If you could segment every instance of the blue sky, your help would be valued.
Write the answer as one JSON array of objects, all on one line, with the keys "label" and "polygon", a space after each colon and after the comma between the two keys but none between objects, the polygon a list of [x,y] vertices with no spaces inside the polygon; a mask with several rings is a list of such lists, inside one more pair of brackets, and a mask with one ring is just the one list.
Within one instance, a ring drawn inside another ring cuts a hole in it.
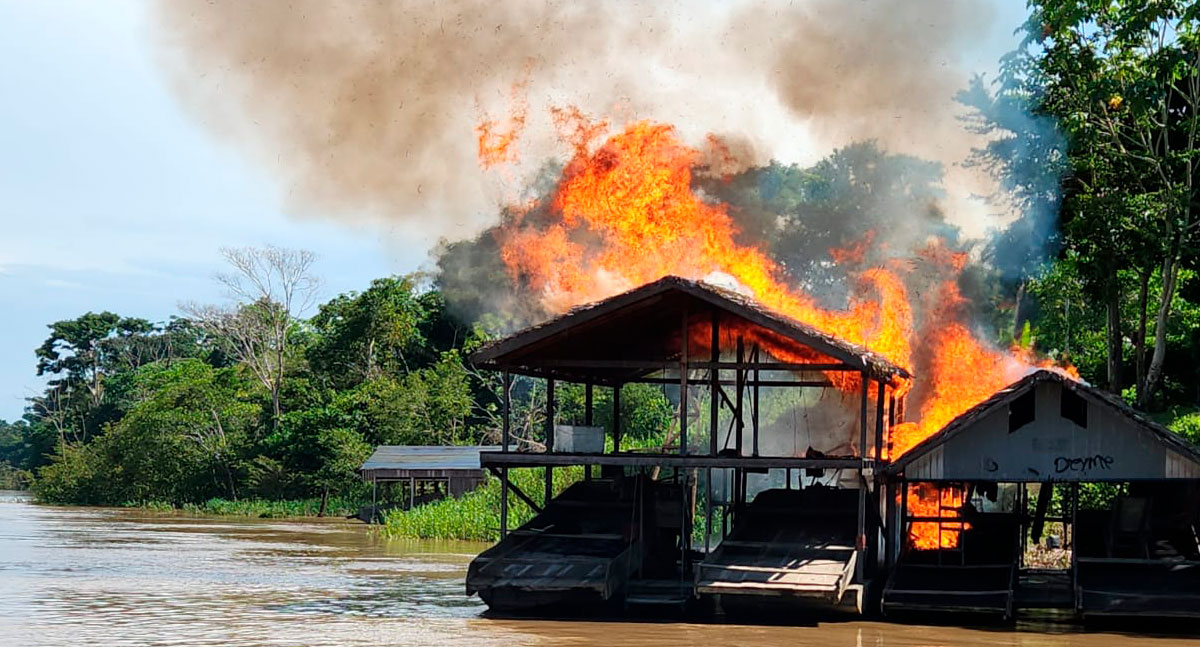
[{"label": "blue sky", "polygon": [[392,232],[351,229],[338,223],[293,218],[282,210],[281,189],[275,179],[252,167],[242,155],[209,136],[183,112],[170,93],[157,66],[146,7],[134,2],[69,3],[0,1],[0,300],[6,313],[0,317],[0,419],[19,419],[27,397],[40,390],[33,351],[46,337],[48,323],[104,309],[160,321],[176,313],[180,301],[216,302],[225,298],[211,278],[221,267],[220,246],[275,244],[318,252],[325,296],[365,287],[372,278],[416,269],[427,257],[423,243],[407,245]]}]

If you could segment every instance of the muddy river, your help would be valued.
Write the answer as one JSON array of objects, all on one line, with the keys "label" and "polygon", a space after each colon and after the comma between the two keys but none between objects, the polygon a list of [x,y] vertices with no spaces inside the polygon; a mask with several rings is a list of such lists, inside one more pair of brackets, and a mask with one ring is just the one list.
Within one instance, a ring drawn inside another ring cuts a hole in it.
[{"label": "muddy river", "polygon": [[296,522],[233,518],[203,518],[128,510],[36,506],[21,494],[0,492],[0,646],[74,645],[326,645],[346,647],[362,645],[504,645],[740,645],[804,647],[867,646],[1072,646],[1197,645],[1197,640],[1175,633],[1163,636],[1055,625],[967,628],[859,622],[828,622],[810,626],[739,626],[661,622],[552,621],[489,619],[478,599],[463,596],[463,575],[470,558],[481,548],[479,544],[385,541],[355,521]]}]

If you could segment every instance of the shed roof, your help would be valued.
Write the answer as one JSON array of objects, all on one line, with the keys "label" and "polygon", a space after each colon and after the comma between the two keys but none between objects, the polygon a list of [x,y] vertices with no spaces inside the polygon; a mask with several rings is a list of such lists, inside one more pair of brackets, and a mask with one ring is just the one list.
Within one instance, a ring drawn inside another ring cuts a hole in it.
[{"label": "shed roof", "polygon": [[998,408],[1006,406],[1017,398],[1044,383],[1053,382],[1061,384],[1062,388],[1071,390],[1086,400],[1110,411],[1129,422],[1132,426],[1145,432],[1158,443],[1200,467],[1200,449],[1177,434],[1156,423],[1114,395],[1056,371],[1038,369],[1006,387],[959,415],[937,432],[916,445],[884,469],[891,474],[898,474],[904,471],[905,467],[935,452],[953,438],[971,431],[977,422]]},{"label": "shed roof", "polygon": [[401,478],[435,476],[432,472],[444,472],[439,476],[450,476],[452,472],[473,473],[482,471],[479,455],[483,451],[500,451],[500,446],[415,446],[383,445],[376,448],[374,452],[360,468],[360,472],[369,480],[373,475]]},{"label": "shed roof", "polygon": [[744,295],[706,283],[675,276],[666,277],[603,300],[575,308],[565,314],[485,345],[471,356],[472,363],[480,367],[507,370],[515,373],[583,382],[614,383],[636,375],[637,371],[618,367],[592,368],[586,372],[565,368],[566,360],[592,358],[664,361],[677,360],[679,353],[679,334],[681,317],[687,315],[692,323],[705,324],[711,311],[756,326],[787,342],[810,350],[810,354],[843,363],[852,369],[866,371],[872,378],[887,381],[909,377],[909,373],[877,353],[824,332],[809,324],[779,313]]}]

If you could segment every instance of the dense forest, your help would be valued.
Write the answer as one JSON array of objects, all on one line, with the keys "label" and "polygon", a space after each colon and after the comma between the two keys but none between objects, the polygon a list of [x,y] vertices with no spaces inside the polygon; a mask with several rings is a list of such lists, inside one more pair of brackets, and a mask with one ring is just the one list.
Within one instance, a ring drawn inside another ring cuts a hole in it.
[{"label": "dense forest", "polygon": [[[1018,344],[1077,366],[1084,378],[1117,394],[1193,440],[1200,440],[1200,293],[1200,8],[1186,1],[1093,3],[1045,0],[1031,3],[1021,47],[1003,59],[998,79],[974,79],[957,97],[967,113],[963,126],[989,137],[970,162],[996,175],[1004,190],[990,199],[1020,215],[984,240],[965,239],[937,207],[943,170],[938,164],[882,150],[872,141],[849,144],[810,167],[772,163],[719,178],[698,173],[695,190],[727,204],[744,240],[769,251],[793,282],[837,305],[841,275],[831,251],[851,244],[866,231],[891,228],[940,237],[949,248],[970,252],[971,261],[959,279],[980,330],[1000,348]],[[167,323],[101,311],[50,324],[46,342],[32,351],[30,368],[48,379],[44,393],[30,400],[23,420],[0,423],[0,488],[31,485],[40,499],[51,503],[196,505],[215,500],[310,500],[320,513],[333,501],[352,502],[364,492],[355,470],[376,444],[472,444],[497,440],[500,380],[470,368],[464,357],[489,338],[546,316],[529,290],[505,271],[492,229],[471,240],[443,243],[435,252],[433,271],[385,279],[317,305],[316,258],[307,252],[274,248],[225,250],[229,272],[218,277],[233,298],[229,307],[190,305]],[[625,391],[621,403],[632,421],[628,436],[648,443],[668,432],[673,407],[663,390],[643,386]],[[539,385],[518,380],[513,387],[517,438],[535,447],[540,441]],[[568,387],[559,395],[561,417],[580,416],[582,393]],[[517,215],[502,212],[497,229]]]}]

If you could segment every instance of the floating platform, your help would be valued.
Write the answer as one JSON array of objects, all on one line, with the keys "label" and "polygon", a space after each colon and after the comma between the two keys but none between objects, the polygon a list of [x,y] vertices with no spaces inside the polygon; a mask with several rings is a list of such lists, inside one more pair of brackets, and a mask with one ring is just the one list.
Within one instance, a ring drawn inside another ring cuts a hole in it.
[{"label": "floating platform", "polygon": [[551,502],[543,511],[472,561],[466,579],[467,595],[477,592],[490,608],[503,611],[516,611],[585,601],[593,603],[612,599],[624,590],[627,580],[642,558],[642,542],[633,535],[631,523],[635,508],[634,499],[612,480],[593,480],[574,484]]},{"label": "floating platform", "polygon": [[1085,616],[1128,616],[1200,618],[1200,562],[1153,559],[1084,558],[1078,559],[1076,595],[1079,612]]},{"label": "floating platform", "polygon": [[834,608],[840,606],[848,590],[860,591],[860,587],[852,588],[856,562],[855,538],[857,531],[858,491],[818,487],[795,490],[767,490],[759,493],[726,539],[696,569],[696,594],[720,595],[722,606],[728,608],[742,605],[761,606],[766,598],[799,606]]},{"label": "floating platform", "polygon": [[885,585],[882,602],[884,612],[952,612],[997,615],[1007,618],[1013,615],[1020,539],[1020,522],[1015,514],[981,514],[972,517],[970,529],[961,533],[961,546],[954,549],[928,550],[909,549],[904,552]]}]

